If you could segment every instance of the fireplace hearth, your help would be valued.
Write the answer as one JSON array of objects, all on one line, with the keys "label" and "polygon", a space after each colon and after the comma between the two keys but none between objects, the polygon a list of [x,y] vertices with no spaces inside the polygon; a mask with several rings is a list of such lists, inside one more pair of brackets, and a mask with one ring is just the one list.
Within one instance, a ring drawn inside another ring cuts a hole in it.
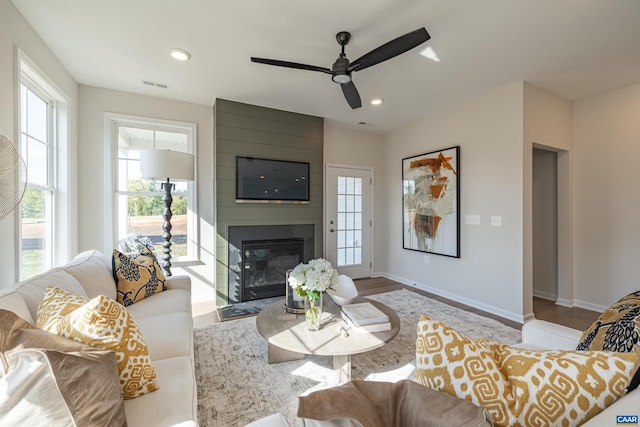
[{"label": "fireplace hearth", "polygon": [[314,257],[314,240],[315,226],[311,224],[298,225],[235,226],[228,227],[229,261],[228,301],[231,304],[285,295],[286,277],[286,272],[302,262],[307,262]]}]

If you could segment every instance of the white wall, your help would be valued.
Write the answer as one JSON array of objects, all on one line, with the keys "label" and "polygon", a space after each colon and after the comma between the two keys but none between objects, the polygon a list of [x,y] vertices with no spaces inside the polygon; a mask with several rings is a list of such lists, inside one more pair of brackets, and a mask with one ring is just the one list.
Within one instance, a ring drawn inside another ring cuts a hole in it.
[{"label": "white wall", "polygon": [[640,84],[581,100],[574,103],[574,210],[575,214],[574,243],[575,295],[577,305],[598,310],[608,306],[627,294],[640,289],[640,193],[638,186],[640,179]]},{"label": "white wall", "polygon": [[[77,84],[10,1],[0,1],[0,62],[0,134],[10,137],[16,143],[18,135],[17,118],[16,112],[18,106],[16,48],[20,48],[69,98],[69,111],[68,118],[70,163],[72,167],[70,172],[71,188],[68,195],[71,213],[71,224],[77,224],[77,192],[75,184],[78,178],[75,166],[77,159]],[[0,236],[3,246],[2,257],[0,257],[0,288],[13,285],[18,279],[17,261],[16,257],[18,244],[16,230],[16,210],[0,222]],[[69,253],[61,256],[62,261],[74,255],[77,247],[77,229],[73,226],[67,237]]]},{"label": "white wall", "polygon": [[374,225],[373,232],[374,257],[373,262],[373,275],[381,275],[383,271],[385,247],[387,243],[384,239],[387,224],[378,219],[378,213],[384,209],[383,200],[386,198],[382,195],[385,187],[381,179],[382,173],[387,164],[383,156],[383,141],[381,135],[344,129],[325,122],[324,133],[324,163],[354,166],[364,166],[373,168],[374,189],[373,198],[374,209],[373,216]]},{"label": "white wall", "polygon": [[[523,83],[509,85],[450,110],[384,136],[384,158],[387,166],[378,180],[384,187],[383,209],[378,221],[386,225],[383,240],[388,242],[382,270],[391,278],[407,284],[413,284],[432,292],[516,321],[522,321],[523,315],[523,100]],[[461,259],[431,255],[429,264],[423,264],[423,253],[402,249],[402,187],[401,162],[403,158],[449,147],[461,145],[459,169],[461,200],[459,211],[461,218]],[[464,214],[476,214],[481,216],[481,225],[464,225]],[[494,215],[502,215],[502,227],[491,227],[489,218]]]},{"label": "white wall", "polygon": [[174,274],[189,273],[192,278],[192,301],[214,300],[215,235],[214,230],[214,180],[213,113],[212,106],[201,105],[80,85],[79,92],[79,175],[81,179],[79,185],[79,227],[80,233],[79,250],[100,249],[109,255],[114,243],[105,240],[103,231],[106,221],[111,221],[111,213],[106,207],[106,200],[112,199],[112,194],[105,194],[105,147],[104,112],[196,123],[197,131],[198,210],[202,265],[173,269]]}]

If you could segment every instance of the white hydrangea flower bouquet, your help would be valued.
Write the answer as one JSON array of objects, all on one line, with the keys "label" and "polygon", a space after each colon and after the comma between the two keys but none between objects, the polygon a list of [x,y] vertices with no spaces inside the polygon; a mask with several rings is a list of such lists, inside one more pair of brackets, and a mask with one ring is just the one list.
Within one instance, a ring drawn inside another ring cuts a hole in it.
[{"label": "white hydrangea flower bouquet", "polygon": [[330,262],[321,258],[310,260],[308,264],[299,264],[292,270],[289,276],[289,284],[299,296],[303,297],[307,296],[313,300],[319,300],[320,294],[328,289],[334,290],[338,282],[338,272],[332,266]]}]

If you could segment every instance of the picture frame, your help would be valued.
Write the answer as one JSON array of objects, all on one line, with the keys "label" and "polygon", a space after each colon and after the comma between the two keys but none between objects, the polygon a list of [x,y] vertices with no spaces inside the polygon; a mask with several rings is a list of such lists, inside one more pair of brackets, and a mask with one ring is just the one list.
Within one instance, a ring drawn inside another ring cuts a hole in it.
[{"label": "picture frame", "polygon": [[402,217],[403,227],[403,248],[405,249],[457,258],[460,258],[460,145],[447,148],[402,159],[403,213]]}]

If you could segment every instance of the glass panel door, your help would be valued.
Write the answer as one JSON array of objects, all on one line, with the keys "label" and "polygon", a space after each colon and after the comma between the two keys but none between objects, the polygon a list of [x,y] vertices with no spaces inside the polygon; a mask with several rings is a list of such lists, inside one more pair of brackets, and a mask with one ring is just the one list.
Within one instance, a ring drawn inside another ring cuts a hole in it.
[{"label": "glass panel door", "polygon": [[340,272],[354,278],[370,276],[372,271],[371,259],[372,223],[371,210],[371,170],[365,169],[328,166],[327,174],[327,252],[326,257]]}]

